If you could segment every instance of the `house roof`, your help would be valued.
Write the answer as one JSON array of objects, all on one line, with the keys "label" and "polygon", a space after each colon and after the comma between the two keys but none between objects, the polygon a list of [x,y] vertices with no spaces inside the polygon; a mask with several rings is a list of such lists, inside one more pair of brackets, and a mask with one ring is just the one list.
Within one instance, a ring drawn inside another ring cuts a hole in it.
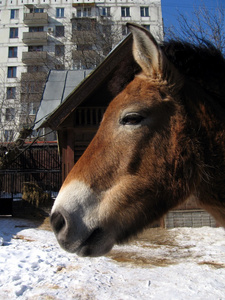
[{"label": "house roof", "polygon": [[38,111],[36,116],[34,130],[38,129],[48,118],[55,110],[68,96],[74,89],[74,88],[80,84],[92,70],[51,70],[46,81],[44,90]]},{"label": "house roof", "polygon": [[[40,120],[36,127],[37,128],[49,127],[54,130],[57,130],[65,119],[89,96],[102,84],[106,81],[110,74],[112,74],[115,70],[126,58],[132,51],[132,35],[128,35],[125,39],[120,42],[109,54],[99,66],[82,81],[77,82],[74,71],[60,71],[63,72],[68,72],[70,80],[68,82],[68,87],[71,87],[71,92],[69,95],[69,89],[63,89],[63,84],[66,88],[66,79],[60,83],[60,75],[65,78],[65,74],[63,73],[56,75],[57,71],[53,72],[51,81],[46,81],[46,95],[44,91],[43,97],[36,121]],[[55,101],[53,106],[50,101]],[[45,108],[49,105],[48,110]],[[54,75],[56,79],[54,80]],[[63,90],[64,94],[62,95]]]}]

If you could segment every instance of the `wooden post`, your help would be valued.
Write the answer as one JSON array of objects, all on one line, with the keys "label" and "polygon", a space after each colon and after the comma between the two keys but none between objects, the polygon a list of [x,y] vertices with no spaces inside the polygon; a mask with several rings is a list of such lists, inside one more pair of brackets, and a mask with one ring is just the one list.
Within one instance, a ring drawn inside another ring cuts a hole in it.
[{"label": "wooden post", "polygon": [[66,129],[68,130],[63,130],[59,132],[59,143],[62,161],[62,183],[74,165],[74,144],[75,146],[74,139],[74,130],[72,129]]},{"label": "wooden post", "polygon": [[66,158],[66,164],[67,162],[66,173],[67,173],[66,176],[67,176],[69,172],[70,172],[73,167],[75,162],[74,159],[74,145],[75,147],[74,130],[72,129],[68,129],[67,132],[67,146],[66,153],[67,151]]}]

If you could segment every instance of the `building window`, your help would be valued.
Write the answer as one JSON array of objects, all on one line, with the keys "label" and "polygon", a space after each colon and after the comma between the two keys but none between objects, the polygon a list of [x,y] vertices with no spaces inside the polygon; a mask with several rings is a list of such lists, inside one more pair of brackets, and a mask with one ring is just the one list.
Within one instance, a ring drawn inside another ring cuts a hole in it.
[{"label": "building window", "polygon": [[31,102],[30,104],[29,102],[29,115],[32,115],[30,116],[35,115],[36,115],[38,110],[39,104],[40,103],[35,103]]},{"label": "building window", "polygon": [[8,142],[13,141],[13,130],[5,130],[4,133],[4,138],[5,142]]},{"label": "building window", "polygon": [[91,15],[91,8],[84,8],[83,11],[83,17],[90,17]]},{"label": "building window", "polygon": [[8,67],[8,78],[16,78],[17,68],[18,67]]},{"label": "building window", "polygon": [[56,17],[59,18],[63,18],[64,16],[64,8],[56,8]]},{"label": "building window", "polygon": [[10,38],[18,38],[18,28],[10,28]]},{"label": "building window", "polygon": [[77,9],[77,17],[81,17],[82,15],[82,10],[81,9]]},{"label": "building window", "polygon": [[55,56],[64,56],[64,45],[55,45]]},{"label": "building window", "polygon": [[58,37],[63,37],[64,35],[64,26],[56,26],[55,29],[55,36]]},{"label": "building window", "polygon": [[42,26],[38,26],[36,27],[29,27],[29,32],[43,32],[44,31],[44,27]]},{"label": "building window", "polygon": [[15,109],[11,107],[12,108],[6,108],[5,115],[5,120],[7,121],[11,121],[15,119]]},{"label": "building window", "polygon": [[140,11],[141,17],[149,17],[149,7],[140,7]]},{"label": "building window", "polygon": [[150,25],[142,24],[143,27],[149,31],[150,31]]},{"label": "building window", "polygon": [[102,10],[101,14],[102,16],[106,16],[109,17],[110,15],[110,7],[103,7]]},{"label": "building window", "polygon": [[16,97],[16,87],[7,87],[7,99],[15,99]]},{"label": "building window", "polygon": [[122,25],[122,35],[125,36],[129,33],[129,30],[127,26],[126,25]]},{"label": "building window", "polygon": [[42,8],[31,8],[30,11],[30,13],[43,13],[44,11],[44,9]]},{"label": "building window", "polygon": [[21,92],[23,93],[36,94],[40,93],[40,90],[42,90],[43,84],[43,82],[41,81],[24,81],[22,86],[21,87]]},{"label": "building window", "polygon": [[130,7],[121,7],[121,16],[124,17],[130,17]]},{"label": "building window", "polygon": [[88,8],[84,8],[82,9],[78,8],[77,11],[77,17],[91,17],[92,15],[91,9],[89,6]]},{"label": "building window", "polygon": [[110,25],[103,25],[102,29],[103,33],[109,36],[111,35],[112,31],[112,26]]},{"label": "building window", "polygon": [[9,47],[8,57],[11,58],[16,58],[17,56],[17,47]]},{"label": "building window", "polygon": [[42,45],[40,46],[29,46],[28,48],[28,52],[42,52],[43,50],[43,46]]},{"label": "building window", "polygon": [[12,9],[11,8],[10,19],[18,19],[19,17],[19,9]]},{"label": "building window", "polygon": [[90,44],[78,44],[77,46],[77,50],[80,51],[85,51],[92,50],[92,45]]},{"label": "building window", "polygon": [[27,67],[27,72],[30,73],[42,72],[46,72],[45,67],[43,66],[36,65],[32,65]]},{"label": "building window", "polygon": [[91,30],[95,31],[96,29],[96,22],[92,19],[80,19],[78,20],[73,22],[72,25],[72,30],[74,34],[74,31],[93,31]]}]

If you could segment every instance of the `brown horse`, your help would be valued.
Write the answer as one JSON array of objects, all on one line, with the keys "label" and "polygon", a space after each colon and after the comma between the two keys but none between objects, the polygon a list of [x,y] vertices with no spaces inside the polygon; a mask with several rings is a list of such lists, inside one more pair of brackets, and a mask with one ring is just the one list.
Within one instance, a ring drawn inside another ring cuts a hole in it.
[{"label": "brown horse", "polygon": [[122,243],[161,217],[171,209],[184,201],[191,195],[197,197],[201,206],[210,212],[220,224],[225,225],[225,84],[225,61],[220,52],[210,45],[196,47],[186,43],[172,42],[159,46],[150,33],[141,27],[133,24],[127,24],[133,35],[133,55],[142,70],[110,104],[106,111],[98,131],[96,135],[83,155],[70,172],[61,189],[52,210],[51,223],[59,243],[65,250],[76,253],[81,256],[99,256],[109,251],[115,243]]}]

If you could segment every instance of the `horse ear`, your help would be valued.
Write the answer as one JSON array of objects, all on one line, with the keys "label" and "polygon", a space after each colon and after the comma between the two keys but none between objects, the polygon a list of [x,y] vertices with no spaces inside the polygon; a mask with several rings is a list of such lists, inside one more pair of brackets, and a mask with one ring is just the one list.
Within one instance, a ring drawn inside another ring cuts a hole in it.
[{"label": "horse ear", "polygon": [[161,50],[158,44],[150,32],[143,28],[135,24],[127,23],[127,26],[133,35],[133,54],[136,61],[140,66],[145,74],[147,75],[151,75],[161,73],[162,69],[162,61],[163,55]]}]

